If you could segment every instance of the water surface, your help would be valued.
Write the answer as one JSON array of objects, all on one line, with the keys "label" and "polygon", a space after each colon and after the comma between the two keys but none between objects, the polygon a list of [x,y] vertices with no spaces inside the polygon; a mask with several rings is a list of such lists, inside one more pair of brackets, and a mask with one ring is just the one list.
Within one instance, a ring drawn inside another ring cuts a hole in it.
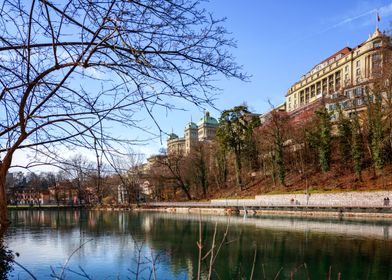
[{"label": "water surface", "polygon": [[[63,272],[67,279],[87,279],[77,274],[85,274],[94,279],[151,279],[155,273],[158,279],[197,279],[199,249],[197,245],[200,224],[202,234],[203,256],[210,250],[216,227],[214,255],[220,249],[211,272],[214,279],[249,279],[253,269],[254,279],[275,279],[290,279],[292,273],[296,279],[325,279],[330,270],[333,279],[337,279],[339,272],[342,279],[392,279],[392,221],[371,221],[305,218],[271,217],[248,218],[243,217],[209,216],[147,212],[138,213],[93,211],[53,210],[15,210],[10,212],[12,223],[6,237],[6,245],[20,256],[15,259],[27,268],[39,279],[53,279],[53,275],[59,275]],[[14,265],[14,270],[8,273],[8,279],[30,279],[22,269]],[[210,260],[210,254],[202,262],[203,277],[207,276]],[[62,271],[62,267],[69,258],[66,269]],[[227,237],[221,241],[227,229]]]}]

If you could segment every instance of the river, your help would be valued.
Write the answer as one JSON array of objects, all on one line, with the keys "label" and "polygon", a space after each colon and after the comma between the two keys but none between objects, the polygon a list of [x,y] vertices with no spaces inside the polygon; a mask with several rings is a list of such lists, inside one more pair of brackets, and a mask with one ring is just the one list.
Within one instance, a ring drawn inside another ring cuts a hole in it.
[{"label": "river", "polygon": [[[392,220],[360,220],[282,217],[270,217],[215,216],[148,212],[130,212],[71,210],[11,210],[10,215],[12,223],[5,237],[5,245],[20,256],[14,258],[39,279],[54,279],[56,275],[66,279],[97,279],[154,279],[155,274],[157,279],[197,279],[199,260],[198,244],[200,227],[203,245],[201,267],[202,279],[206,278],[210,269],[211,254],[207,254],[212,246],[215,232],[215,247],[211,272],[212,279],[249,279],[252,274],[254,279],[326,279],[330,273],[332,279],[338,279],[338,274],[343,279],[392,279]],[[8,279],[31,279],[22,268],[14,264],[12,270],[7,273]]]}]

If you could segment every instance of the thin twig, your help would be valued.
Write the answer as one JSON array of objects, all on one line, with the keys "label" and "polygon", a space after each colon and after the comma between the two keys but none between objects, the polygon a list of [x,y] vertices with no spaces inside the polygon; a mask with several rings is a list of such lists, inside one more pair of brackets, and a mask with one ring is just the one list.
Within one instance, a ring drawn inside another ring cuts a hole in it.
[{"label": "thin twig", "polygon": [[202,240],[202,232],[201,217],[201,213],[199,210],[199,241],[197,243],[199,255],[198,256],[198,269],[197,280],[200,280],[201,274],[201,270],[202,252],[202,247],[203,249]]},{"label": "thin twig", "polygon": [[306,263],[304,263],[304,267],[306,272],[307,280],[310,280],[310,278]]},{"label": "thin twig", "polygon": [[83,243],[71,253],[71,254],[67,259],[63,267],[62,268],[62,269],[59,279],[63,279],[63,274],[64,276],[65,269],[67,266],[70,260],[74,254],[84,246],[84,245],[93,240],[94,239],[90,239],[88,240]]},{"label": "thin twig", "polygon": [[283,268],[282,266],[276,275],[274,279],[274,280],[278,279],[278,277],[283,269]]},{"label": "thin twig", "polygon": [[19,263],[17,261],[13,260],[13,264],[14,263],[17,265],[29,274],[29,275],[32,279],[37,280],[37,279],[29,270]]},{"label": "thin twig", "polygon": [[217,229],[217,222],[215,222],[215,225],[213,238],[211,248],[211,254],[209,268],[208,278],[206,279],[211,279],[212,270],[214,259],[214,252],[215,244]]},{"label": "thin twig", "polygon": [[254,253],[254,255],[252,267],[250,278],[250,280],[254,279],[253,278],[254,270],[256,262],[257,254],[257,246],[255,246]]}]

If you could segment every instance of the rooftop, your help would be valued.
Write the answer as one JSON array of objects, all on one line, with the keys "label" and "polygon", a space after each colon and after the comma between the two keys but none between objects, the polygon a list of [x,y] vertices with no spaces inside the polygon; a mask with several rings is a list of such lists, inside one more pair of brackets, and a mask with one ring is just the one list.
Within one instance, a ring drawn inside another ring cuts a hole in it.
[{"label": "rooftop", "polygon": [[208,111],[206,111],[204,115],[200,120],[198,124],[199,125],[205,124],[218,125],[218,121],[215,118],[211,117]]}]

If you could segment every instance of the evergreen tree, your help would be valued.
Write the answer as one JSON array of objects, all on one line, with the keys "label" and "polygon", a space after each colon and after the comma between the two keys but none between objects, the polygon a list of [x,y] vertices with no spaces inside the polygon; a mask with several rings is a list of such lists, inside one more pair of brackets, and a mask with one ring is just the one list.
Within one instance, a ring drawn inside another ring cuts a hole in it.
[{"label": "evergreen tree", "polygon": [[365,88],[366,97],[365,98],[365,103],[367,108],[368,128],[368,142],[370,145],[371,156],[376,176],[380,171],[383,173],[384,164],[385,164],[383,156],[383,142],[384,138],[383,121],[383,115],[382,96],[381,92],[377,89],[373,89]]},{"label": "evergreen tree", "polygon": [[244,150],[248,148],[248,144],[253,132],[253,129],[257,123],[258,119],[252,116],[245,105],[235,106],[233,109],[223,111],[221,116],[219,120],[219,126],[217,132],[217,138],[224,150],[229,150],[233,151],[235,158],[235,162],[236,182],[238,186],[242,189],[242,155]]},{"label": "evergreen tree", "polygon": [[352,127],[350,119],[344,116],[343,112],[339,108],[338,112],[339,116],[337,125],[338,131],[338,137],[340,154],[344,165],[347,166],[346,164],[351,160],[351,144],[350,142],[352,133],[351,129]]},{"label": "evergreen tree", "polygon": [[353,162],[353,166],[356,176],[359,181],[362,181],[362,171],[363,165],[362,167],[363,151],[363,143],[361,130],[357,114],[356,113],[351,123],[351,155]]},{"label": "evergreen tree", "polygon": [[332,127],[331,122],[331,113],[329,113],[325,107],[324,107],[315,112],[319,120],[319,123],[316,134],[317,140],[316,138],[316,143],[318,151],[319,157],[319,161],[321,168],[323,172],[327,172],[330,170],[331,156],[331,139],[332,141],[331,130]]},{"label": "evergreen tree", "polygon": [[381,97],[376,95],[375,100],[374,109],[372,119],[372,125],[371,144],[373,157],[373,161],[374,165],[377,170],[382,170],[384,166],[383,151],[383,137],[382,114],[382,110]]}]

